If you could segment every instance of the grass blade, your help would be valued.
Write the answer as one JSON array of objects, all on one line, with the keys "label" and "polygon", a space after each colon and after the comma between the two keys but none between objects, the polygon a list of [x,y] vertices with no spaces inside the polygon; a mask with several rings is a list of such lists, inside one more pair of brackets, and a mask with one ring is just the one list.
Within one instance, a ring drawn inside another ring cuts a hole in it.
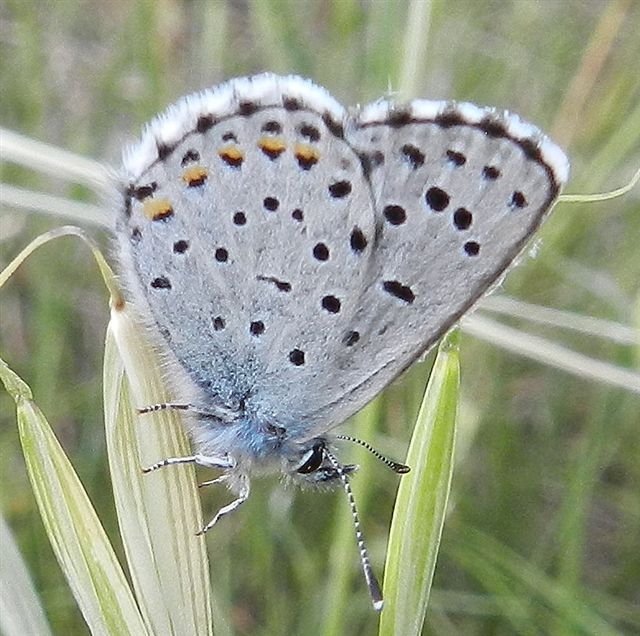
[{"label": "grass blade", "polygon": [[464,541],[453,546],[453,555],[482,585],[491,595],[503,614],[511,623],[513,633],[524,634],[556,633],[571,634],[576,633],[595,636],[616,636],[620,632],[601,615],[580,588],[569,589],[557,578],[550,576],[535,565],[489,535],[469,528],[464,535]]},{"label": "grass blade", "polygon": [[128,634],[137,636],[148,633],[123,572],[100,522],[74,470],[44,416],[33,400],[29,387],[0,359],[0,378],[16,404],[19,434],[32,487],[45,527],[58,561],[63,570],[91,633],[95,635]]},{"label": "grass blade", "polygon": [[424,397],[406,460],[412,472],[402,477],[392,520],[385,572],[384,588],[385,606],[382,613],[379,632],[381,636],[420,634],[426,611],[446,510],[451,481],[459,378],[457,335],[447,337],[441,344]]},{"label": "grass blade", "polygon": [[208,563],[204,540],[194,534],[203,525],[193,466],[174,466],[144,476],[140,468],[165,457],[189,455],[189,447],[186,434],[177,415],[167,411],[142,418],[135,412],[134,407],[167,400],[154,353],[147,345],[139,327],[132,321],[126,306],[113,311],[107,337],[104,367],[105,422],[111,474],[120,528],[134,586],[144,615],[156,634],[211,634],[212,626]]},{"label": "grass blade", "polygon": [[0,546],[2,546],[2,557],[0,561],[0,632],[6,636],[22,636],[26,634],[34,636],[50,636],[52,633],[47,623],[43,609],[34,587],[25,562],[4,517],[0,514]]}]

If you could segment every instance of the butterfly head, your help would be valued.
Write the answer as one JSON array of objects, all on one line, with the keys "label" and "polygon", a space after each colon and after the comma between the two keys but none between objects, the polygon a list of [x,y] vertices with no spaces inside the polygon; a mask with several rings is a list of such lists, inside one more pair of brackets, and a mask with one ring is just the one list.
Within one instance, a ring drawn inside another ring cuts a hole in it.
[{"label": "butterfly head", "polygon": [[301,454],[299,459],[287,473],[298,483],[304,485],[319,486],[337,484],[341,479],[343,475],[347,475],[356,471],[358,467],[352,464],[341,465],[327,446],[327,441],[322,438],[314,438],[304,445],[301,450]]}]

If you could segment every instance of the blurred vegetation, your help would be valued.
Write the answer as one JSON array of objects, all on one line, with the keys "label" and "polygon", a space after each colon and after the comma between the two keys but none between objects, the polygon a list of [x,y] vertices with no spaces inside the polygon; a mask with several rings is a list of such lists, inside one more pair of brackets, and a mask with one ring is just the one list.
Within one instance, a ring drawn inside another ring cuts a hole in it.
[{"label": "blurred vegetation", "polygon": [[[469,337],[463,337],[460,431],[451,503],[424,634],[536,634],[637,633],[640,629],[640,402],[638,395],[528,360]],[[313,0],[218,1],[4,0],[0,7],[0,125],[117,166],[121,147],[134,139],[143,123],[177,97],[234,76],[267,70],[310,76],[345,104],[365,103],[398,88],[407,57],[405,46],[419,1]],[[526,0],[474,2],[434,0],[420,18],[423,50],[409,76],[408,89],[417,96],[465,100],[509,108],[548,131],[572,159],[571,192],[596,192],[625,184],[640,163],[640,5],[632,1]],[[347,511],[341,494],[295,493],[268,479],[255,485],[250,502],[208,536],[217,605],[235,634],[372,634],[376,625],[359,569],[355,545],[338,542]],[[118,535],[108,481],[101,411],[101,365],[108,297],[86,247],[64,238],[34,255],[1,292],[0,341],[4,357],[27,382],[73,461],[111,537]],[[623,199],[592,205],[561,204],[543,230],[535,258],[525,259],[502,286],[508,294],[535,304],[640,326],[640,205],[637,188]],[[54,559],[36,509],[19,448],[11,400],[0,393],[0,498],[56,634],[84,634],[88,632]],[[366,428],[346,427],[402,460],[429,370],[429,357],[391,387],[370,411]],[[374,564],[381,571],[397,479],[380,465],[368,463],[353,483]],[[622,367],[639,369],[640,351],[608,340],[512,320],[511,324]],[[61,221],[4,209],[1,218],[0,266],[5,264],[33,237]],[[95,203],[90,191],[2,163],[2,181]],[[352,563],[349,599],[338,622],[325,616],[325,602],[345,559]],[[227,493],[210,489],[204,496],[205,515],[226,501]],[[109,252],[110,236],[95,230],[95,236]],[[107,200],[104,214],[115,212]]]}]

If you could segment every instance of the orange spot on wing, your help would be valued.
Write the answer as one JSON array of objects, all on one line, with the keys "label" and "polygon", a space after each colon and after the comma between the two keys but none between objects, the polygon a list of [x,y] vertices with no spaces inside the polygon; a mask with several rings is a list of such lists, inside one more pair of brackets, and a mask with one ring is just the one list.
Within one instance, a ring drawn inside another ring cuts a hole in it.
[{"label": "orange spot on wing", "polygon": [[183,181],[187,184],[188,187],[196,187],[204,184],[208,177],[208,170],[202,166],[195,165],[188,168],[183,172],[182,177]]},{"label": "orange spot on wing", "polygon": [[296,143],[294,150],[294,154],[298,163],[303,170],[308,170],[317,163],[320,157],[320,154],[316,148],[307,144]]},{"label": "orange spot on wing", "polygon": [[282,138],[274,137],[261,137],[258,141],[258,146],[270,159],[275,159],[286,150],[286,144]]},{"label": "orange spot on wing", "polygon": [[236,146],[226,146],[218,149],[218,154],[223,161],[229,165],[233,167],[240,167],[244,160],[244,154],[240,148]]},{"label": "orange spot on wing", "polygon": [[151,198],[145,200],[143,203],[143,210],[145,215],[152,221],[156,221],[165,219],[173,215],[174,211],[171,202],[167,199],[160,198],[156,199]]}]

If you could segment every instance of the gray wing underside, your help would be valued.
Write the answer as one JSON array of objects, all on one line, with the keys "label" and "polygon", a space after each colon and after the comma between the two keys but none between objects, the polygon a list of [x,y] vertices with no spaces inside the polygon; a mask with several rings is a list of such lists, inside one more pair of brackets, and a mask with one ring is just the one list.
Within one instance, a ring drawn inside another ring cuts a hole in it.
[{"label": "gray wing underside", "polygon": [[[432,122],[363,123],[346,115],[339,135],[319,113],[275,107],[224,120],[204,134],[189,134],[167,160],[154,164],[136,184],[163,184],[153,191],[154,199],[171,201],[173,215],[155,220],[144,214],[144,201],[134,201],[128,225],[132,238],[130,250],[139,304],[146,304],[166,343],[208,404],[247,408],[260,419],[286,428],[292,437],[308,438],[340,423],[362,407],[437,340],[493,284],[522,249],[558,194],[549,169],[513,140],[470,125],[443,126]],[[200,187],[185,187],[185,158],[192,150],[209,177]]]},{"label": "gray wing underside", "polygon": [[[354,327],[367,334],[356,357],[345,356],[344,350],[334,354],[345,366],[349,382],[343,395],[324,403],[313,416],[339,422],[356,412],[435,343],[499,278],[522,250],[549,210],[558,192],[547,167],[528,157],[526,152],[509,138],[492,138],[480,129],[471,126],[450,128],[421,123],[396,128],[383,125],[355,128],[351,140],[355,147],[367,152],[381,146],[386,147],[384,163],[371,171],[371,183],[374,194],[376,221],[381,230],[372,258],[373,281],[364,289],[353,321]],[[397,281],[412,291],[413,299],[410,303],[384,291],[384,281]],[[387,206],[396,206],[406,211],[406,222],[395,226],[383,215]],[[415,148],[424,150],[424,163],[416,166]],[[331,395],[329,379],[321,388],[324,395]],[[445,203],[442,193],[449,198],[442,211],[436,210]],[[434,209],[427,201],[429,191]]]}]

